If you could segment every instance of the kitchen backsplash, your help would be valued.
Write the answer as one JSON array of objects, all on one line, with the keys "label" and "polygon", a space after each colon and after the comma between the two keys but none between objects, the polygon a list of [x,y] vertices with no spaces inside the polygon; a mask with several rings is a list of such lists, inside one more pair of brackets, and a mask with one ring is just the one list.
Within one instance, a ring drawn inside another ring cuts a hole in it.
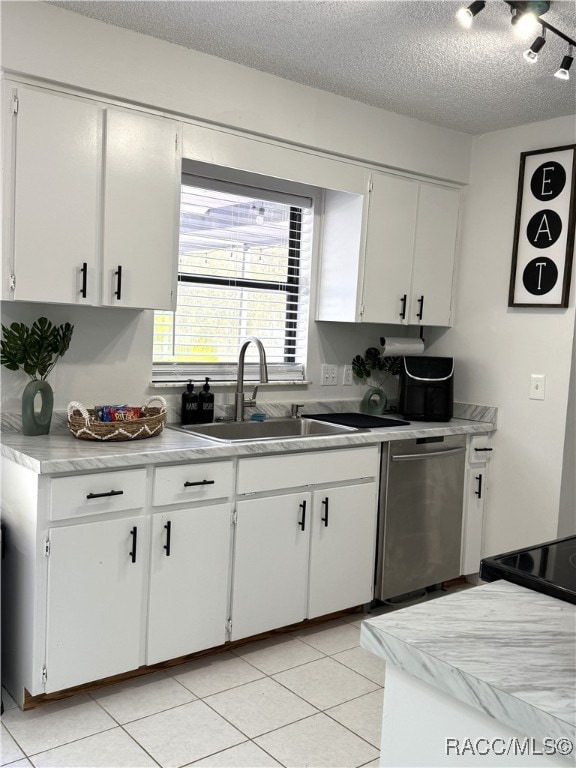
[{"label": "kitchen backsplash", "polygon": [[[496,425],[498,408],[491,406],[460,403],[454,402],[453,418],[487,422]],[[357,399],[345,400],[305,401],[301,412],[305,417],[305,413],[359,411],[361,400]],[[269,418],[280,417],[286,417],[290,415],[290,402],[283,401],[278,403],[264,402],[253,408],[246,408],[246,416],[247,420],[255,412],[265,413]],[[0,417],[0,428],[2,432],[10,433],[21,432],[21,415],[17,413],[3,412]],[[67,415],[65,411],[55,411],[53,415],[51,430],[56,431],[66,430]],[[227,404],[215,404],[215,419],[231,419],[233,415],[233,405]],[[179,407],[168,406],[168,423],[180,423],[180,411]],[[297,398],[293,401],[298,402]]]}]

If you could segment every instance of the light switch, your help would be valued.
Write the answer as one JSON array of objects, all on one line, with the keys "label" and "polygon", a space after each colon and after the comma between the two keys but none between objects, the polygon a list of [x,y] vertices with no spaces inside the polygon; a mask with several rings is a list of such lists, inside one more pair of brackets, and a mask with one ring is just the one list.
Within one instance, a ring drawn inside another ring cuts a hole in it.
[{"label": "light switch", "polygon": [[530,399],[540,400],[544,400],[545,396],[546,376],[542,374],[532,374],[530,381]]}]

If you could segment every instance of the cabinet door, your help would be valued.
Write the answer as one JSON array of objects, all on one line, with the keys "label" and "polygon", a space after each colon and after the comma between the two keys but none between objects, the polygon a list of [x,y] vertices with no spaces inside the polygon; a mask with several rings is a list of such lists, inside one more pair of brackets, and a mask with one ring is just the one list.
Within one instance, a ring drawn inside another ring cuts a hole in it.
[{"label": "cabinet door", "polygon": [[487,486],[486,479],[487,475],[485,466],[481,467],[470,467],[466,471],[464,499],[461,568],[461,574],[466,575],[479,573],[480,563],[482,555],[485,495]]},{"label": "cabinet door", "polygon": [[16,280],[12,297],[19,300],[66,303],[98,303],[96,264],[101,160],[101,111],[96,105],[78,99],[19,87],[15,92],[18,100],[17,112],[14,116],[15,128],[13,167],[13,272]]},{"label": "cabinet door", "polygon": [[143,561],[148,550],[145,523],[141,517],[55,528],[50,531],[50,554],[48,562],[47,629],[46,645],[47,693],[106,677],[137,668],[140,663]]},{"label": "cabinet door", "polygon": [[137,308],[174,309],[177,272],[179,197],[181,169],[177,138],[179,127],[176,122],[134,112],[106,109],[105,146],[103,265],[102,304]]},{"label": "cabinet door", "polygon": [[225,643],[228,597],[231,529],[231,504],[219,504],[211,506],[184,509],[154,514],[152,529],[151,574],[148,632],[147,664],[153,664]]},{"label": "cabinet door", "polygon": [[375,557],[377,497],[375,482],[316,491],[313,495],[313,518],[311,539],[308,619],[343,609],[369,602],[373,596]]},{"label": "cabinet door", "polygon": [[451,302],[460,192],[454,189],[426,184],[420,184],[414,253],[414,262],[409,317],[410,324],[449,326],[451,322]]},{"label": "cabinet door", "polygon": [[418,183],[413,181],[383,174],[373,174],[369,208],[363,279],[363,322],[403,323],[408,315],[406,304],[409,297],[415,234],[418,191]]},{"label": "cabinet door", "polygon": [[232,640],[253,635],[301,621],[305,618],[311,493],[295,493],[275,497],[239,501],[237,505],[237,516],[232,594]]}]

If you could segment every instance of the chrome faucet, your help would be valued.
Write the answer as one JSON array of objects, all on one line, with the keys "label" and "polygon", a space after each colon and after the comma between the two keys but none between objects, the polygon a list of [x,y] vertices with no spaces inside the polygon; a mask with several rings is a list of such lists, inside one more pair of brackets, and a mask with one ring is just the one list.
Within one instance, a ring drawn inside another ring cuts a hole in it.
[{"label": "chrome faucet", "polygon": [[252,396],[248,401],[244,397],[244,366],[245,356],[247,348],[252,341],[258,349],[259,358],[260,376],[260,383],[268,383],[268,375],[265,350],[261,341],[256,337],[251,337],[247,338],[240,349],[238,361],[238,365],[237,382],[235,396],[234,421],[239,422],[244,421],[244,408],[247,406],[256,406],[257,384],[253,391]]}]

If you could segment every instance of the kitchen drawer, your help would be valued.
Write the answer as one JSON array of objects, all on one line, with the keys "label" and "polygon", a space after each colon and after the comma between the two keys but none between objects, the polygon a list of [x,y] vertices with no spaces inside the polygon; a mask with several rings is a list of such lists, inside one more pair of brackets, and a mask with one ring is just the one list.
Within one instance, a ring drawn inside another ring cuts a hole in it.
[{"label": "kitchen drawer", "polygon": [[199,502],[212,499],[229,497],[232,493],[233,487],[233,461],[221,461],[156,468],[154,477],[153,506],[159,506],[192,502]]},{"label": "kitchen drawer", "polygon": [[52,479],[50,486],[50,520],[54,521],[82,516],[120,511],[144,507],[146,492],[146,469],[141,469],[130,470],[83,475],[85,474]]},{"label": "kitchen drawer", "polygon": [[255,493],[287,488],[347,481],[367,477],[377,477],[379,470],[379,451],[377,446],[314,452],[298,453],[279,456],[257,457],[239,460],[237,494]]}]

